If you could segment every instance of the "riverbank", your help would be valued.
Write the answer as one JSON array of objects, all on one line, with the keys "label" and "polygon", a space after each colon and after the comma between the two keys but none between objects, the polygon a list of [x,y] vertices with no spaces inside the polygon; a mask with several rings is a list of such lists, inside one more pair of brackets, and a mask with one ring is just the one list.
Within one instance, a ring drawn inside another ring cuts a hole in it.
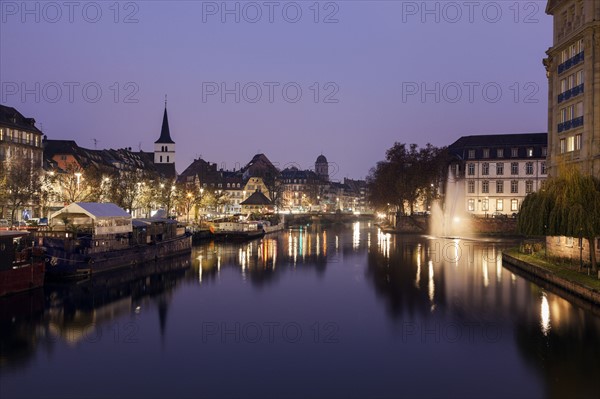
[{"label": "riverbank", "polygon": [[530,255],[521,253],[516,249],[503,251],[502,258],[503,262],[521,271],[530,276],[547,283],[556,288],[571,295],[584,299],[596,305],[600,305],[600,281],[594,276],[590,276],[564,266],[558,265],[537,255]]}]

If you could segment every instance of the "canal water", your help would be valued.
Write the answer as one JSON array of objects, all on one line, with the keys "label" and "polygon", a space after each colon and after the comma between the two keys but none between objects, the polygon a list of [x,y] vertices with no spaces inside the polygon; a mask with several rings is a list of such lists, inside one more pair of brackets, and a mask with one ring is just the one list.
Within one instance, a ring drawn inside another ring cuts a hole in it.
[{"label": "canal water", "polygon": [[539,397],[597,397],[600,390],[600,310],[571,297],[571,302],[504,268],[500,252],[515,242],[450,240],[421,236],[389,236],[368,223],[294,228],[250,242],[233,244],[207,243],[196,247],[192,255],[74,284],[53,285],[37,291],[0,300],[0,398],[47,398],[120,397],[134,398],[209,397]]}]

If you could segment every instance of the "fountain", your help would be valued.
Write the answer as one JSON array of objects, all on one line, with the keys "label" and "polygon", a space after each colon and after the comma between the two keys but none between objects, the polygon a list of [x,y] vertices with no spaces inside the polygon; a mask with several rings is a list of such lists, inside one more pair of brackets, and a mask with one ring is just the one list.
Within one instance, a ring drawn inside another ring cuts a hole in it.
[{"label": "fountain", "polygon": [[445,195],[443,199],[434,202],[431,209],[430,232],[432,236],[449,238],[458,237],[467,237],[472,235],[471,217],[465,208],[465,180],[459,177],[459,164],[454,164],[449,167],[445,187]]}]

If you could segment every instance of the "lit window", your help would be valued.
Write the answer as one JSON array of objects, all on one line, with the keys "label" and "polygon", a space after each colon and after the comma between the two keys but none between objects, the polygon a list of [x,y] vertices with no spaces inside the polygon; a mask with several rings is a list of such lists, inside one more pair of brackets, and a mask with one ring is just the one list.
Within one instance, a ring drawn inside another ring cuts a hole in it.
[{"label": "lit window", "polygon": [[581,149],[582,141],[582,136],[581,134],[577,134],[575,137],[575,150],[579,150]]},{"label": "lit window", "polygon": [[528,158],[529,157],[533,157],[533,148],[527,148],[526,153]]},{"label": "lit window", "polygon": [[474,199],[469,199],[468,202],[468,211],[475,211],[475,203]]},{"label": "lit window", "polygon": [[487,198],[482,200],[482,210],[485,211],[489,211],[489,198],[488,200]]},{"label": "lit window", "polygon": [[561,140],[560,138],[560,152],[561,154],[565,153],[566,149],[566,141],[563,137]]},{"label": "lit window", "polygon": [[503,211],[503,199],[497,199],[496,202],[496,210],[499,211]]},{"label": "lit window", "polygon": [[574,151],[575,147],[575,137],[573,136],[567,138],[567,152],[571,152]]},{"label": "lit window", "polygon": [[518,211],[518,200],[516,199],[512,199],[511,202],[511,211],[515,212]]}]

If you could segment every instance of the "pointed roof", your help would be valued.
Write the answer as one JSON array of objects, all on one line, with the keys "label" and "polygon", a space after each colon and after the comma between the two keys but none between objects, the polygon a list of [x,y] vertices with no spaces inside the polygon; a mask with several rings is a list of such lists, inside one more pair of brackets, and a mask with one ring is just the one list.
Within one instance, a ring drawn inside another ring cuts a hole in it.
[{"label": "pointed roof", "polygon": [[257,190],[250,196],[244,201],[239,204],[244,205],[263,205],[268,206],[272,205],[272,203],[262,192]]},{"label": "pointed roof", "polygon": [[173,140],[171,139],[169,126],[168,122],[168,118],[166,104],[165,107],[160,137],[159,138],[155,143],[156,144],[175,144]]}]

